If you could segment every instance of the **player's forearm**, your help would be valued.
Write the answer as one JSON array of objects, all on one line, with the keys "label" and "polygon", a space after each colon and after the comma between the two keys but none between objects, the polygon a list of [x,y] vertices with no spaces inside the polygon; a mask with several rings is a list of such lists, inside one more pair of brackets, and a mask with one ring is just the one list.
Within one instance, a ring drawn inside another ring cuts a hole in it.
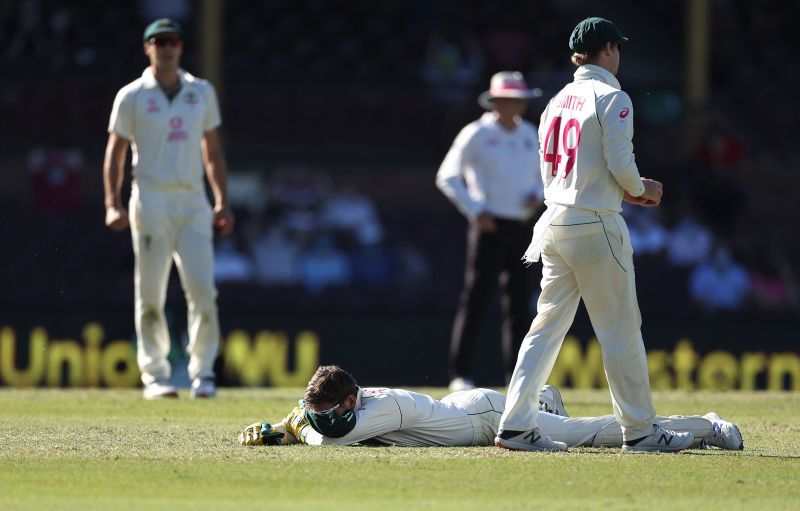
[{"label": "player's forearm", "polygon": [[215,201],[215,207],[220,208],[229,208],[227,192],[227,168],[218,134],[215,129],[206,133],[202,143],[202,149],[206,173]]},{"label": "player's forearm", "polygon": [[224,162],[221,158],[216,161],[213,160],[206,164],[206,172],[214,198],[216,207],[225,208],[229,207],[227,192],[227,169]]},{"label": "player's forearm", "polygon": [[104,195],[104,203],[106,208],[119,208],[122,206],[121,195],[121,190],[124,177],[124,169],[127,145],[117,138],[112,137],[107,146],[104,158],[103,171]]},{"label": "player's forearm", "polygon": [[633,197],[641,197],[645,192],[645,188],[638,170],[634,163],[633,167],[622,172],[616,172],[612,171],[612,174],[622,189]]}]

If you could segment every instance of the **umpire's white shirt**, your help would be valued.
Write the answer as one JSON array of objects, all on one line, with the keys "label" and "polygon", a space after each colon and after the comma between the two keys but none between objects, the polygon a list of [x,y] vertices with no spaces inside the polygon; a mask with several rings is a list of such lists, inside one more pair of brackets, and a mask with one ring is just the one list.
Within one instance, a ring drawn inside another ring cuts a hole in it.
[{"label": "umpire's white shirt", "polygon": [[108,130],[131,141],[133,173],[137,187],[159,191],[181,190],[203,192],[204,188],[201,142],[203,135],[221,124],[218,103],[213,85],[180,69],[181,90],[173,99],[169,100],[148,66],[141,77],[122,88],[117,94],[112,111]]},{"label": "umpire's white shirt", "polygon": [[304,440],[311,445],[347,445],[371,440],[390,445],[407,446],[446,446],[491,445],[505,402],[505,396],[493,390],[483,389],[453,393],[438,401],[427,395],[401,389],[381,388],[361,388],[358,393],[355,410],[357,421],[353,430],[342,438],[326,438],[310,428]]},{"label": "umpire's white shirt", "polygon": [[439,169],[436,178],[437,187],[471,220],[484,211],[501,218],[523,220],[529,219],[533,212],[525,207],[527,199],[532,195],[542,199],[542,184],[539,175],[539,150],[535,125],[523,120],[511,131],[505,130],[497,121],[493,113],[487,112],[482,117],[463,128],[456,138]]},{"label": "umpire's white shirt", "polygon": [[580,208],[601,214],[621,211],[621,202],[624,190],[637,197],[645,191],[633,155],[633,107],[629,95],[621,90],[618,80],[607,69],[594,65],[585,65],[578,68],[574,75],[574,80],[553,97],[542,114],[539,129],[539,140],[541,148],[541,175],[544,185],[545,200],[548,206],[557,205]]}]

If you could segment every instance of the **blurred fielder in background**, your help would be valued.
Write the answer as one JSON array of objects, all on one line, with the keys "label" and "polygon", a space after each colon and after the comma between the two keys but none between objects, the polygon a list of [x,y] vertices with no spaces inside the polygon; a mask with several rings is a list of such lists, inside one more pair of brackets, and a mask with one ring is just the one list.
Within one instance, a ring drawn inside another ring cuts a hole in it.
[{"label": "blurred fielder in background", "polygon": [[472,361],[476,339],[499,276],[503,294],[502,353],[507,382],[510,377],[521,341],[527,331],[530,319],[529,305],[531,297],[530,276],[521,259],[530,240],[530,222],[542,203],[542,184],[539,174],[539,151],[535,126],[522,119],[528,99],[541,95],[540,90],[530,90],[520,72],[499,72],[492,77],[489,90],[480,95],[478,104],[490,111],[461,130],[441,165],[436,178],[437,186],[469,220],[464,284],[452,330],[450,357],[450,390],[464,390],[476,387],[472,375]]},{"label": "blurred fielder in background", "polygon": [[628,40],[612,22],[601,18],[589,18],[577,24],[568,41],[576,66],[575,79],[550,100],[542,115],[539,130],[542,154],[541,170],[547,209],[535,226],[532,242],[525,259],[535,262],[541,256],[544,267],[537,315],[522,345],[508,391],[508,403],[501,420],[496,445],[514,450],[553,450],[558,445],[541,432],[534,400],[550,374],[565,336],[572,323],[582,297],[601,347],[615,416],[623,431],[624,450],[678,451],[692,445],[691,435],[674,433],[657,424],[649,384],[649,377],[634,279],[633,254],[629,232],[620,213],[622,198],[635,205],[658,206],[662,193],[661,183],[640,177],[633,153],[633,107],[629,96],[621,90],[616,75],[619,67],[621,43]]},{"label": "blurred fielder in background", "polygon": [[[213,222],[225,236],[232,232],[234,219],[227,202],[226,167],[217,129],[221,122],[215,90],[211,84],[186,72],[179,67],[184,35],[179,23],[161,18],[150,24],[144,31],[144,51],[150,62],[140,78],[122,88],[115,98],[109,125],[109,136],[103,167],[107,226],[116,231],[124,230],[130,223],[135,259],[135,323],[137,335],[137,358],[144,382],[144,398],[178,397],[177,389],[170,383],[171,369],[167,356],[170,350],[170,340],[164,313],[167,285],[173,259],[178,269],[188,305],[188,317],[191,393],[192,397],[213,397],[216,393],[213,366],[217,354],[220,336],[213,276]],[[132,150],[133,184],[129,205],[130,216],[122,204],[121,193],[125,161],[129,144]],[[203,177],[203,166],[216,202],[212,212],[206,196]]]},{"label": "blurred fielder in background", "polygon": [[[275,424],[260,422],[248,426],[240,435],[241,445],[278,445],[298,442],[313,445],[338,445],[365,444],[411,446],[491,446],[506,402],[505,396],[497,391],[481,388],[451,393],[440,401],[428,395],[401,389],[379,388],[360,388],[350,374],[337,366],[321,366],[308,384],[301,406],[295,407],[285,419]],[[557,387],[545,386],[539,393],[538,407],[543,411],[539,423],[542,431],[569,446],[618,447],[622,444],[622,432],[614,416],[569,418]],[[676,417],[657,417],[658,424],[695,436],[694,447],[715,447],[740,451],[743,447],[741,434],[735,425],[710,412],[704,416]]]}]

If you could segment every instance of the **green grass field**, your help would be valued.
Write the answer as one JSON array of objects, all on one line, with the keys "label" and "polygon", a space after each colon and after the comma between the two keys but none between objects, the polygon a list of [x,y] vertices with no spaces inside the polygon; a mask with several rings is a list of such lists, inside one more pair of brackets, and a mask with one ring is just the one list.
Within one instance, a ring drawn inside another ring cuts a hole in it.
[{"label": "green grass field", "polygon": [[[276,509],[380,510],[557,509],[748,509],[800,509],[800,395],[785,393],[655,393],[656,406],[661,414],[692,414],[713,410],[739,424],[744,435],[745,452],[699,450],[669,455],[650,454],[624,455],[614,449],[576,449],[560,454],[514,453],[491,447],[466,448],[282,447],[243,448],[237,444],[238,433],[245,425],[260,419],[279,420],[300,396],[300,389],[222,389],[218,399],[206,401],[179,400],[146,402],[136,390],[4,390],[0,392],[0,510],[65,509],[163,510]],[[564,391],[566,407],[573,416],[606,414],[611,409],[606,391]],[[438,398],[445,394],[444,389],[424,389]]]}]

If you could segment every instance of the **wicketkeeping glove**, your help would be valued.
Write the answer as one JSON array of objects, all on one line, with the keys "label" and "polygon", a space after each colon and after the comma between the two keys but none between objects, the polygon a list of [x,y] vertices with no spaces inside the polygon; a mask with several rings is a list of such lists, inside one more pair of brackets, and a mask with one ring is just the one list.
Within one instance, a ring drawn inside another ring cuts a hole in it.
[{"label": "wicketkeeping glove", "polygon": [[283,439],[286,434],[273,429],[272,425],[266,422],[257,422],[246,427],[239,437],[240,445],[247,446],[258,446],[262,445],[273,446],[281,445]]},{"label": "wicketkeeping glove", "polygon": [[304,409],[300,406],[296,406],[292,410],[282,421],[288,433],[292,435],[301,443],[305,443],[305,433],[304,429],[310,428],[309,422],[305,417]]}]

